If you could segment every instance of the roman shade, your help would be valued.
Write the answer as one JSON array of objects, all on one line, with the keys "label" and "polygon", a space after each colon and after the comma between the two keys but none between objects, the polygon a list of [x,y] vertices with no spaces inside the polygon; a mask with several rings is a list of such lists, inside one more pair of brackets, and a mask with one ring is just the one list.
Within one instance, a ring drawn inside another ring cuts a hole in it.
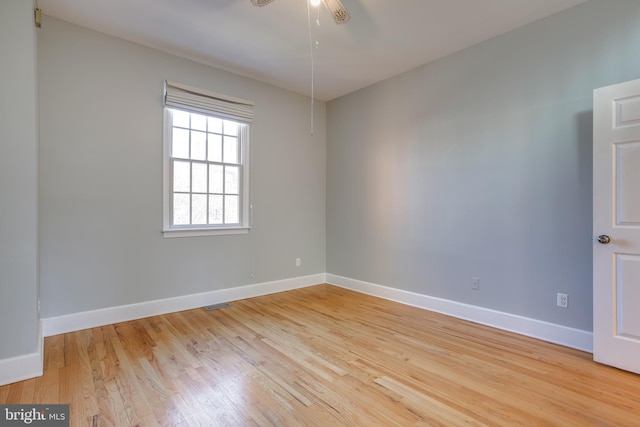
[{"label": "roman shade", "polygon": [[168,107],[177,108],[199,113],[210,114],[242,122],[249,123],[253,121],[253,102],[208,91],[169,81],[165,81],[164,98],[164,105]]}]

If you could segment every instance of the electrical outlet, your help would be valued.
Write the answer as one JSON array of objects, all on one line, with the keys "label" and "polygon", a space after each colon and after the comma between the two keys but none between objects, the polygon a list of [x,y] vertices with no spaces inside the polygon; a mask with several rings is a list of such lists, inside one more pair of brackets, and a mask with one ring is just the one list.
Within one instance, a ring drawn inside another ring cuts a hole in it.
[{"label": "electrical outlet", "polygon": [[481,279],[474,277],[472,277],[472,281],[471,288],[473,290],[479,290],[479,280]]},{"label": "electrical outlet", "polygon": [[564,293],[557,293],[557,306],[560,307],[564,308],[568,308],[568,295]]},{"label": "electrical outlet", "polygon": [[296,267],[300,267],[301,265],[301,258],[296,258],[295,262],[296,266]]}]

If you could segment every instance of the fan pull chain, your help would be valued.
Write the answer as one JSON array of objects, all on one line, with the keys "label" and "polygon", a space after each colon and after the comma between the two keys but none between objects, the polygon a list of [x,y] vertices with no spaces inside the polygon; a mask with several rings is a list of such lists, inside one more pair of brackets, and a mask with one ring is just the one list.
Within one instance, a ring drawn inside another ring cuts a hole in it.
[{"label": "fan pull chain", "polygon": [[[315,37],[313,36],[311,20],[310,2],[308,0],[307,3],[308,27],[309,35],[310,61],[311,75],[311,89],[310,112],[310,134],[314,136],[314,115],[315,93],[315,57],[314,48],[318,48],[319,43]],[[318,12],[315,22],[318,28],[320,24],[319,17],[319,7]]]}]

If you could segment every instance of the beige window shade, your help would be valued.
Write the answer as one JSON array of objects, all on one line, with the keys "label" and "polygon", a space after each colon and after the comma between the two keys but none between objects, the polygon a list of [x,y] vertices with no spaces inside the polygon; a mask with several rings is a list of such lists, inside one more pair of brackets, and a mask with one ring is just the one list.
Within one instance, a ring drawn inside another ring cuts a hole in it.
[{"label": "beige window shade", "polygon": [[164,105],[169,107],[178,108],[200,113],[211,114],[238,121],[249,123],[253,121],[253,102],[216,93],[165,80],[164,101]]}]

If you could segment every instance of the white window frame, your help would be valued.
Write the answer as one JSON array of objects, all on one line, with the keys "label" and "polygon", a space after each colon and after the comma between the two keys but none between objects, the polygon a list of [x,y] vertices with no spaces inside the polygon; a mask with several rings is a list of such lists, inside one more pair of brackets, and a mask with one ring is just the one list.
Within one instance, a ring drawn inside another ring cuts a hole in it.
[{"label": "white window frame", "polygon": [[[252,102],[214,93],[172,82],[165,82],[165,96],[163,118],[163,234],[164,238],[243,234],[249,233],[250,225],[249,174],[250,164],[250,125],[252,118]],[[176,109],[215,117],[240,123],[238,136],[240,145],[241,186],[240,195],[239,224],[181,225],[171,225],[173,181],[171,170],[171,161],[172,109]]]}]

